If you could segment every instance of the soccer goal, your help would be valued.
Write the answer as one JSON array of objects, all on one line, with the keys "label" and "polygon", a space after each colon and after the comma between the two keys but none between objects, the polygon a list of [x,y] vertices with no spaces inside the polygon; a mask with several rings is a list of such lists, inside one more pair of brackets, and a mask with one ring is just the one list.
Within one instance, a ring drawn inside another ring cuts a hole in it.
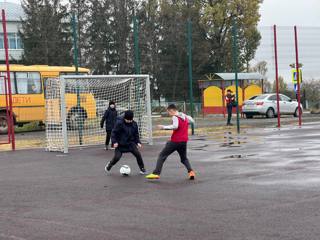
[{"label": "soccer goal", "polygon": [[144,143],[152,144],[152,127],[151,110],[150,87],[150,80],[148,75],[75,75],[71,76],[62,76],[59,78],[50,78],[45,80],[46,112],[46,138],[48,151],[61,151],[67,153],[69,148],[73,147],[104,144],[106,131],[100,127],[100,121],[111,100],[115,101],[119,116],[126,110],[131,109],[134,113],[134,118],[138,125],[141,139]]}]

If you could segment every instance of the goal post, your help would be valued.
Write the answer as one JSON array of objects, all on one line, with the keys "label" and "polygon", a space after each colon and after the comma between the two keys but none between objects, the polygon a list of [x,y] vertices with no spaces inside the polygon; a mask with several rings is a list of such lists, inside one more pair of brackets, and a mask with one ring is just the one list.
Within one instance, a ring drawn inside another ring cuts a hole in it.
[{"label": "goal post", "polygon": [[50,78],[45,81],[46,103],[46,139],[48,151],[61,151],[67,153],[70,147],[94,145],[104,144],[106,135],[105,128],[101,128],[100,121],[105,111],[109,105],[109,101],[115,101],[118,115],[122,115],[124,111],[129,109],[134,112],[134,119],[138,125],[141,140],[145,143],[152,144],[152,128],[151,107],[150,84],[150,79],[149,75],[70,75],[57,78]]}]

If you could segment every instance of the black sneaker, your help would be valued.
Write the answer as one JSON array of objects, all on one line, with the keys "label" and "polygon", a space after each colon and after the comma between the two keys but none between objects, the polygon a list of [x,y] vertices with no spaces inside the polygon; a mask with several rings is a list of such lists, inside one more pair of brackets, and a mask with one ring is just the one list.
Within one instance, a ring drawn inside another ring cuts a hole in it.
[{"label": "black sneaker", "polygon": [[140,171],[141,176],[142,175],[146,175],[146,171],[145,168],[141,168]]},{"label": "black sneaker", "polygon": [[111,170],[112,166],[110,162],[109,161],[105,167],[105,172],[109,172]]}]

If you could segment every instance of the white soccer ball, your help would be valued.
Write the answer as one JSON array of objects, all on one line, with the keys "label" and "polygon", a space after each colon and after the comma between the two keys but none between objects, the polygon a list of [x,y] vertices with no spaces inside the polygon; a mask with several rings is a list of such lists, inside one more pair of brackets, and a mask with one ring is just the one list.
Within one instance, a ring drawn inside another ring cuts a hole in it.
[{"label": "white soccer ball", "polygon": [[120,169],[120,174],[124,176],[128,176],[131,172],[131,170],[129,166],[127,165],[122,165]]}]

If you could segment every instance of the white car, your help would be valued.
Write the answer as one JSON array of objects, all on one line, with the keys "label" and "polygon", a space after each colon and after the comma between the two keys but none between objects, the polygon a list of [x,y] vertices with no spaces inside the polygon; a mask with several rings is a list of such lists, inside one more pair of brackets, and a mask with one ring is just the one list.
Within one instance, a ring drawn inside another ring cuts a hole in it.
[{"label": "white car", "polygon": [[[277,95],[273,93],[271,94],[262,94],[251,100],[248,100],[244,102],[242,108],[242,112],[246,117],[247,118],[251,118],[255,115],[264,115],[268,118],[272,118],[276,116],[277,116]],[[282,94],[279,94],[279,100],[280,114],[294,115],[296,118],[299,115],[298,102]],[[303,110],[302,105],[300,105],[301,107],[301,111]]]}]

